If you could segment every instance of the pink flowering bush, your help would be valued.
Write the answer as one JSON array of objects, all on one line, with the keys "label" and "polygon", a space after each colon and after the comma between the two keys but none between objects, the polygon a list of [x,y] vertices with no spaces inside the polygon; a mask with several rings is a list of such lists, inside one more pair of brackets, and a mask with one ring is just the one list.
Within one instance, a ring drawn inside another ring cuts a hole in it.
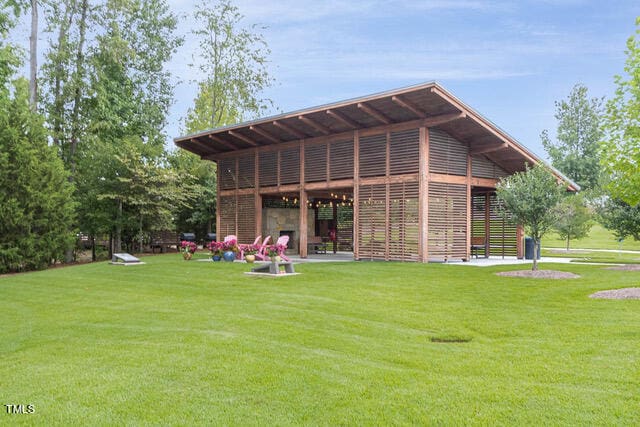
[{"label": "pink flowering bush", "polygon": [[247,255],[254,255],[259,251],[260,247],[259,245],[249,244],[242,244],[241,243],[240,248],[246,256]]},{"label": "pink flowering bush", "polygon": [[223,242],[211,241],[208,246],[208,248],[210,251],[212,256],[216,255],[221,256],[223,251]]},{"label": "pink flowering bush", "polygon": [[184,252],[188,252],[192,254],[196,252],[197,248],[196,242],[182,241],[180,245],[181,247],[181,251]]},{"label": "pink flowering bush", "polygon": [[238,252],[239,251],[237,241],[238,240],[233,239],[226,241],[222,242],[222,248],[223,252],[230,251],[234,252]]},{"label": "pink flowering bush", "polygon": [[286,245],[279,244],[275,244],[267,247],[269,257],[279,256],[283,254],[286,249]]}]

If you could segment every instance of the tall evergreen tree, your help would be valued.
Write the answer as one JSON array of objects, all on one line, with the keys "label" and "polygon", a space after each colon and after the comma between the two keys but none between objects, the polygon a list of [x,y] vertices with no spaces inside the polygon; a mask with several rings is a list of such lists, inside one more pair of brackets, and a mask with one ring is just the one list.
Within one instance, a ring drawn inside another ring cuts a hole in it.
[{"label": "tall evergreen tree", "polygon": [[545,130],[541,135],[542,143],[550,158],[553,165],[580,186],[583,190],[597,188],[600,178],[599,142],[602,136],[600,125],[601,119],[603,98],[589,98],[587,86],[576,84],[566,100],[556,101],[556,112],[555,117],[558,121],[557,134],[557,141],[552,141]]}]

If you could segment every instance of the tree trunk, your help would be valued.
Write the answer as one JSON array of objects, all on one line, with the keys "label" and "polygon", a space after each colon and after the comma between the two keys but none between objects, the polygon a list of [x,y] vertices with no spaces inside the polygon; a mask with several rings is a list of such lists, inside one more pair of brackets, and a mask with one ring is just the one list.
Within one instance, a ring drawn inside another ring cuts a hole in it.
[{"label": "tree trunk", "polygon": [[92,262],[95,262],[97,259],[96,255],[95,240],[95,236],[91,235],[91,240],[92,258]]},{"label": "tree trunk", "polygon": [[143,253],[143,220],[142,215],[140,215],[139,224],[139,252],[142,253]]},{"label": "tree trunk", "polygon": [[75,82],[74,105],[71,122],[72,126],[70,145],[70,166],[71,172],[70,179],[73,180],[75,175],[76,167],[75,155],[80,135],[80,111],[81,97],[82,93],[81,88],[84,76],[84,46],[87,23],[88,4],[88,0],[83,0],[81,8],[81,17],[79,23],[79,32],[80,36],[76,53],[76,71]]},{"label": "tree trunk", "polygon": [[539,239],[534,238],[533,241],[533,260],[532,271],[538,271],[537,255],[539,244]]},{"label": "tree trunk", "polygon": [[30,75],[29,96],[29,100],[32,111],[37,111],[37,47],[38,25],[38,0],[31,0],[31,23],[30,46]]},{"label": "tree trunk", "polygon": [[570,244],[570,238],[571,237],[567,236],[567,242],[566,251],[569,252]]},{"label": "tree trunk", "polygon": [[117,213],[113,245],[113,252],[117,253],[121,252],[122,247],[121,234],[122,228],[121,224],[122,220],[122,200],[117,198]]}]

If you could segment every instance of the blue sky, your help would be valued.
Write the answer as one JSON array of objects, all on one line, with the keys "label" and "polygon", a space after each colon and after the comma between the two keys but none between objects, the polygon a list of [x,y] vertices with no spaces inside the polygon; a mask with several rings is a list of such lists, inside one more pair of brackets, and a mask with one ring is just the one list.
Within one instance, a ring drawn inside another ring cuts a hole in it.
[{"label": "blue sky", "polygon": [[[580,82],[588,87],[592,96],[610,96],[614,90],[613,75],[623,73],[625,42],[635,30],[635,17],[640,15],[640,1],[589,1],[573,0],[517,1],[445,0],[423,1],[332,0],[324,1],[292,0],[236,0],[247,24],[262,24],[268,27],[263,33],[271,49],[271,71],[278,83],[267,92],[280,111],[284,112],[427,81],[436,80],[466,103],[491,120],[537,154],[546,158],[539,136],[544,128],[555,134],[554,102],[567,96],[573,85]],[[196,94],[187,76],[198,78],[188,67],[195,42],[189,39],[172,65],[177,73],[186,78],[177,87],[177,101],[172,111],[170,137],[181,133],[180,121]],[[175,10],[186,13],[193,9],[194,0],[170,0]]]},{"label": "blue sky", "polygon": [[[574,84],[581,82],[589,88],[591,96],[609,96],[614,92],[613,75],[623,73],[625,42],[635,31],[635,18],[640,15],[640,1],[548,0],[531,1],[435,0],[429,1],[381,0],[235,0],[248,25],[255,24],[266,26],[263,34],[272,51],[269,68],[277,83],[265,94],[274,101],[278,112],[285,112],[424,82],[436,80],[466,103],[499,126],[541,157],[547,158],[538,138],[544,128],[554,135],[556,126],[554,101],[566,98]],[[194,81],[200,77],[196,69],[188,67],[198,43],[189,32],[194,26],[191,16],[197,0],[167,0],[171,8],[182,16],[180,28],[187,41],[168,66],[176,76],[176,101],[171,110],[167,132],[170,139],[183,134],[182,121],[197,94]],[[28,26],[25,21],[17,30],[14,39],[28,46]],[[46,37],[40,37],[40,51],[45,49]]]}]

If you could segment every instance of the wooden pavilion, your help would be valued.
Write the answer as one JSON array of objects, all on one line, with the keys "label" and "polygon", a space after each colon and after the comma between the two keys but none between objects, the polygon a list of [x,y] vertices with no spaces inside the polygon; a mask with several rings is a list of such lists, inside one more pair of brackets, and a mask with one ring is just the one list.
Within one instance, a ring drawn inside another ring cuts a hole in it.
[{"label": "wooden pavilion", "polygon": [[[252,242],[257,235],[284,233],[292,236],[292,245],[301,257],[306,257],[311,244],[325,235],[327,227],[318,216],[329,208],[328,224],[337,234],[337,247],[351,249],[356,260],[401,260],[425,262],[470,259],[473,250],[476,255],[523,255],[523,233],[520,227],[504,219],[495,196],[495,188],[499,179],[542,161],[495,125],[463,103],[437,83],[431,82],[210,130],[176,138],[176,145],[218,164],[217,235],[236,234],[241,242]],[[290,209],[297,221],[289,230],[267,230],[265,212],[273,206]],[[578,190],[577,186],[557,171],[550,168],[557,178],[567,183],[568,190]]]}]

